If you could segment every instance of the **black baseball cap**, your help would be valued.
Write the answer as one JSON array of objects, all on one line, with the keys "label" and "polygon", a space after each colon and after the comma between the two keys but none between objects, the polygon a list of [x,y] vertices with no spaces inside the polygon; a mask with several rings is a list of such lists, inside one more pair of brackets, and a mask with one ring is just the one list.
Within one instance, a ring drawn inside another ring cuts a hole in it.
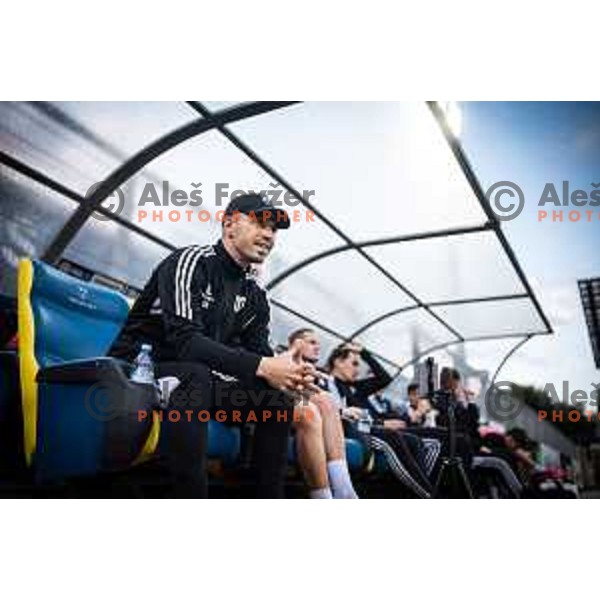
[{"label": "black baseball cap", "polygon": [[243,213],[249,215],[253,215],[258,219],[267,218],[266,213],[270,213],[271,219],[275,224],[277,229],[285,229],[289,228],[291,223],[289,215],[285,210],[273,206],[260,194],[252,193],[254,194],[246,194],[237,196],[231,200],[225,210],[225,215],[231,215],[235,213]]}]

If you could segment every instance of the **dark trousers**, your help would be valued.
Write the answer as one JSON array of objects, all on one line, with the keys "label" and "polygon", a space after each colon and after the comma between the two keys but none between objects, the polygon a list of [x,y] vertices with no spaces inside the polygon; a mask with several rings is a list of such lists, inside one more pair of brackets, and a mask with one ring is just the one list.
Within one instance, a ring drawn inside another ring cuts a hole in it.
[{"label": "dark trousers", "polygon": [[431,492],[431,483],[426,473],[426,469],[424,461],[424,453],[423,442],[416,436],[404,431],[392,430],[387,430],[382,427],[377,427],[372,430],[372,435],[376,436],[388,443],[392,448],[398,458],[403,464],[410,474],[427,492]]},{"label": "dark trousers", "polygon": [[[379,426],[374,426],[369,434],[359,432],[354,421],[343,420],[345,437],[359,439],[366,448],[382,452],[392,472],[402,483],[416,489],[412,482],[416,483],[420,489],[418,493],[425,496],[431,491],[431,483],[426,473],[423,443],[420,438],[405,431],[387,430]],[[385,450],[376,440],[382,440],[387,446]],[[394,465],[398,460],[401,464],[400,470]],[[406,480],[405,472],[408,476],[410,481]],[[388,455],[391,451],[393,456]]]},{"label": "dark trousers", "polygon": [[[443,459],[449,455],[449,443],[448,430],[439,426],[438,428],[411,428],[411,433],[422,438],[437,439],[441,442],[441,452],[437,463],[432,470],[430,474],[430,480],[433,482],[437,481]],[[464,467],[468,475],[470,471],[475,446],[470,437],[463,432],[457,431],[455,439],[455,455],[461,458]]]},{"label": "dark trousers", "polygon": [[[253,450],[253,469],[255,476],[257,498],[280,498],[284,496],[284,491],[287,462],[288,441],[292,420],[292,404],[283,393],[273,389],[263,380],[254,377],[246,381],[224,382],[211,373],[205,365],[195,364],[162,363],[157,366],[157,377],[174,376],[182,382],[169,398],[169,406],[164,410],[158,454],[161,462],[168,471],[172,482],[173,492],[176,497],[208,497],[207,467],[208,423],[197,418],[201,411],[209,411],[212,419],[219,410],[221,416],[226,415],[225,424],[254,423],[255,429],[252,446]],[[173,415],[166,416],[173,411],[180,412],[180,418],[174,420]]]}]

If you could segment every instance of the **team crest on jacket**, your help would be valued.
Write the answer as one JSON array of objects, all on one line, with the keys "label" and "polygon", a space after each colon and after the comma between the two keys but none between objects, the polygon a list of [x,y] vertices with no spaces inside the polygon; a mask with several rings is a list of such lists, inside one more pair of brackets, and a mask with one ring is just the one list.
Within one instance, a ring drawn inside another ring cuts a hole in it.
[{"label": "team crest on jacket", "polygon": [[234,306],[233,307],[234,313],[238,313],[241,309],[242,310],[245,305],[246,301],[246,297],[244,296],[236,295],[234,302]]},{"label": "team crest on jacket", "polygon": [[213,295],[212,296],[212,291],[210,283],[206,287],[205,291],[203,291],[201,295],[202,299],[201,306],[203,309],[207,309],[211,303],[213,303],[215,299]]}]

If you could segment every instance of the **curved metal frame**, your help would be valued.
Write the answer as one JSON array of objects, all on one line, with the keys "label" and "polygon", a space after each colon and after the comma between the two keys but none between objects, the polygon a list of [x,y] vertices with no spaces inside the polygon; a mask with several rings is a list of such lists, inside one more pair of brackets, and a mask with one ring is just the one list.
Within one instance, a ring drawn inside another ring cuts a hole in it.
[{"label": "curved metal frame", "polygon": [[267,283],[266,288],[272,290],[290,276],[312,264],[333,255],[344,252],[356,249],[357,246],[362,248],[422,240],[431,239],[439,237],[450,237],[456,235],[462,235],[487,231],[493,229],[490,223],[471,227],[458,228],[383,238],[361,242],[357,242],[353,245],[347,244],[342,245],[319,252],[302,260],[275,276],[272,280]]},{"label": "curved metal frame", "polygon": [[[237,136],[224,125],[220,125],[216,128],[236,147],[260,167],[283,188],[312,212],[333,231],[384,275],[413,300],[417,304],[426,310],[449,331],[459,339],[463,339],[460,334],[437,314],[424,305],[419,298],[402,284],[395,277],[368,254],[309,201],[305,199],[299,191],[280,174],[263,160]],[[194,101],[187,102],[207,119],[213,114],[201,103]]]},{"label": "curved metal frame", "polygon": [[[342,340],[353,339],[375,325],[402,312],[423,308],[457,339],[433,347],[399,368],[404,368],[428,353],[451,345],[468,341],[514,337],[519,334],[485,336],[465,338],[434,311],[431,307],[455,304],[527,297],[531,299],[547,331],[528,334],[524,340],[514,348],[513,352],[534,335],[552,333],[552,328],[541,307],[500,227],[500,223],[486,202],[482,189],[459,142],[450,131],[440,107],[436,102],[427,102],[489,222],[479,226],[451,229],[384,238],[356,243],[311,203],[303,198],[300,192],[227,128],[228,124],[292,105],[297,102],[254,102],[238,104],[213,113],[200,102],[189,101],[188,105],[203,117],[191,122],[161,137],[141,150],[114,171],[89,196],[84,197],[27,165],[0,151],[0,162],[79,204],[77,208],[51,243],[42,258],[49,262],[55,262],[95,210],[100,212],[126,228],[170,250],[176,246],[105,209],[100,205],[110,194],[153,160],[183,142],[212,130],[217,130],[258,166],[317,216],[346,243],[304,259],[273,278],[267,285],[267,289],[273,289],[292,274],[317,261],[351,249],[357,252],[414,301],[414,305],[399,308],[379,316],[355,331],[350,338],[345,338],[337,333],[280,303],[275,304]],[[365,251],[367,247],[478,232],[494,230],[527,294],[437,302],[423,302]],[[511,351],[499,367],[498,372],[511,355]],[[396,363],[384,358],[386,362],[398,367]]]},{"label": "curved metal frame", "polygon": [[491,380],[490,384],[490,388],[494,386],[497,377],[500,371],[504,366],[509,359],[513,356],[515,352],[519,349],[534,336],[530,334],[520,341],[508,352],[500,363],[495,372]]},{"label": "curved metal frame", "polygon": [[533,303],[549,334],[553,333],[551,325],[543,311],[516,257],[501,228],[500,222],[492,211],[479,182],[461,145],[450,129],[441,109],[437,102],[429,102],[427,103],[438,123],[447,141],[467,180],[493,228],[500,242],[519,278],[524,288],[530,296]]},{"label": "curved metal frame", "polygon": [[[430,307],[448,306],[460,304],[481,303],[491,301],[499,301],[523,298],[528,298],[528,294],[517,294],[513,295],[506,295],[483,297],[432,302],[426,303]],[[352,333],[348,340],[352,340],[362,334],[373,326],[387,319],[402,313],[411,311],[421,308],[418,306],[413,305],[398,308],[381,315],[370,321]]]},{"label": "curved metal frame", "polygon": [[[275,306],[297,317],[311,325],[329,334],[330,335],[339,339],[342,344],[346,339],[343,335],[313,319],[271,298],[270,303]],[[392,377],[396,378],[400,373],[403,368],[395,362],[372,351],[371,354],[382,361],[387,363],[397,369],[397,373]]]},{"label": "curved metal frame", "polygon": [[110,194],[145,166],[153,160],[186,140],[220,127],[224,123],[230,123],[292,104],[292,102],[257,102],[233,106],[218,112],[208,118],[199,119],[183,126],[163,136],[140,151],[109,175],[86,199],[78,208],[51,243],[42,257],[44,261],[52,263],[56,262],[60,256],[90,216]]},{"label": "curved metal frame", "polygon": [[[478,336],[466,338],[462,341],[458,341],[454,340],[430,347],[409,361],[400,365],[402,370],[415,363],[428,354],[459,343],[498,340],[500,339],[519,338],[523,337],[523,334],[515,334],[492,335],[486,336]],[[547,332],[537,332],[533,333],[527,334],[526,338],[529,339],[538,335],[547,335]]]},{"label": "curved metal frame", "polygon": [[[0,164],[8,167],[72,201],[81,204],[85,202],[85,198],[76,192],[57,182],[51,178],[16,159],[6,154],[0,150]],[[132,222],[115,214],[101,206],[99,206],[96,211],[114,221],[120,225],[157,244],[171,251],[176,249],[175,245],[155,235]]]}]

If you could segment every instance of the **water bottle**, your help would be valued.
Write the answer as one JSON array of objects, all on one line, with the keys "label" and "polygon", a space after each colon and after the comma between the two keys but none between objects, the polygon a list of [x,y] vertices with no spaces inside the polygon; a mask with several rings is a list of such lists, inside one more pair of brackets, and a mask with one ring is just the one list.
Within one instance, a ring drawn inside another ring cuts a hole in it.
[{"label": "water bottle", "polygon": [[363,409],[360,417],[357,423],[357,429],[360,433],[364,433],[366,434],[370,433],[373,420],[369,413],[368,409]]},{"label": "water bottle", "polygon": [[425,414],[424,425],[424,427],[429,428],[435,428],[436,426],[436,411],[432,409]]},{"label": "water bottle", "polygon": [[152,346],[148,344],[142,344],[140,351],[134,362],[134,366],[129,379],[134,382],[154,385],[155,381],[154,374],[154,364],[151,356]]}]

